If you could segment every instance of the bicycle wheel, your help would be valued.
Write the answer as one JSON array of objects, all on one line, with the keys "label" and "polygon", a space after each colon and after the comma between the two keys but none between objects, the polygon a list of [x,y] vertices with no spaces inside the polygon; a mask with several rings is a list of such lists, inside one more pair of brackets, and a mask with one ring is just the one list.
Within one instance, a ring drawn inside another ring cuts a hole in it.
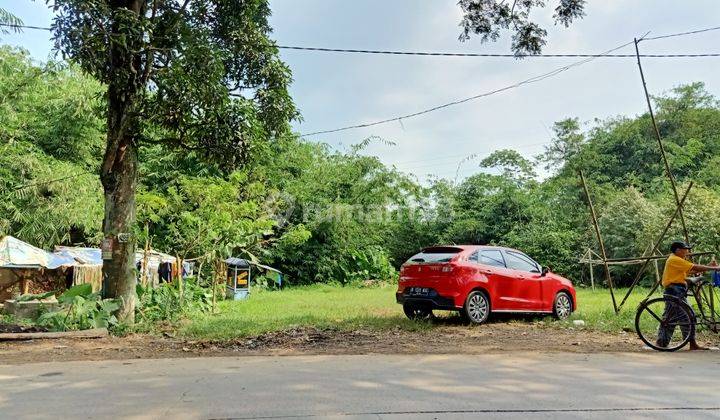
[{"label": "bicycle wheel", "polygon": [[635,328],[641,340],[652,349],[659,351],[676,351],[685,346],[695,331],[695,318],[691,308],[685,303],[675,297],[666,296],[652,299],[642,302],[638,309],[635,320]]},{"label": "bicycle wheel", "polygon": [[717,289],[710,285],[702,285],[693,292],[694,294],[697,309],[694,311],[696,315],[698,325],[702,325],[706,329],[713,333],[720,333],[720,294]]}]

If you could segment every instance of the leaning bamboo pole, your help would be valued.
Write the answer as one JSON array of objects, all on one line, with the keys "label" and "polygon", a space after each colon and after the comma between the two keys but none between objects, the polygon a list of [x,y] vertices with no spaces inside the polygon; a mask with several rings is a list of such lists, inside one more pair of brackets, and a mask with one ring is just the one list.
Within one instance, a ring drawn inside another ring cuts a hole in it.
[{"label": "leaning bamboo pole", "polygon": [[634,39],[637,61],[646,100],[654,131],[656,137],[667,176],[670,181],[676,205],[679,210],[679,216],[684,234],[685,242],[690,243],[689,236],[684,217],[675,179],[672,174],[665,150],[657,124],[653,110],[641,62],[639,50],[639,39]]},{"label": "leaning bamboo pole", "polygon": [[[672,225],[673,222],[679,213],[693,185],[691,181],[687,188],[673,214],[655,243],[656,249],[662,242],[667,232]],[[626,301],[632,291],[641,278],[644,271],[651,259],[646,259],[640,269],[637,273],[635,278],[622,301],[621,300],[620,309]],[[659,285],[660,283],[656,281],[654,286],[648,295],[648,297],[652,295]]]},{"label": "leaning bamboo pole", "polygon": [[619,309],[618,309],[614,293],[612,280],[607,259],[606,251],[602,237],[593,203],[588,190],[586,180],[582,170],[579,172],[583,187],[591,212],[591,218],[601,252],[606,279],[611,295],[614,310],[617,314]]}]

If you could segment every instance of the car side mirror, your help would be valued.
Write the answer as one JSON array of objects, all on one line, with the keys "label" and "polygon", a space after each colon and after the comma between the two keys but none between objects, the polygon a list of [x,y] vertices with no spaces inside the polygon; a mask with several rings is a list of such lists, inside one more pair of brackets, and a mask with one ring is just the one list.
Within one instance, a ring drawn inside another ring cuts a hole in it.
[{"label": "car side mirror", "polygon": [[542,267],[541,276],[542,277],[546,276],[550,270],[549,267]]}]

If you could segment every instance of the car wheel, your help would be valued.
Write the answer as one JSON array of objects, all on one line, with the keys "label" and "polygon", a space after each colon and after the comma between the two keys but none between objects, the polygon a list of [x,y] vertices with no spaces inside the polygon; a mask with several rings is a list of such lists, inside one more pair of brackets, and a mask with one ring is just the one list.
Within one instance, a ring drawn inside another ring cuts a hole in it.
[{"label": "car wheel", "polygon": [[432,319],[433,315],[432,310],[426,307],[414,304],[406,303],[402,305],[405,314],[409,319],[416,320],[425,320]]},{"label": "car wheel", "polygon": [[488,297],[484,292],[478,291],[473,291],[467,296],[463,311],[463,318],[474,324],[482,324],[488,319],[490,312],[490,302]]},{"label": "car wheel", "polygon": [[561,320],[569,317],[573,310],[573,306],[571,296],[566,292],[560,292],[556,295],[553,307],[553,314],[556,318]]}]

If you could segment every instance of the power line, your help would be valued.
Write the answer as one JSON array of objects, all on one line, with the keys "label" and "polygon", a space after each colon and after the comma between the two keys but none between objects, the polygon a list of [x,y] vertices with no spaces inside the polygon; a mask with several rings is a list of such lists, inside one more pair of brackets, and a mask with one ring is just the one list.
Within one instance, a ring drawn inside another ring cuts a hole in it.
[{"label": "power line", "polygon": [[[604,57],[615,58],[636,58],[636,54],[548,54],[522,55],[495,53],[465,53],[443,52],[426,52],[379,50],[349,49],[318,47],[290,46],[280,45],[275,46],[280,49],[323,52],[352,53],[366,54],[387,55],[426,56],[457,57],[484,57],[507,58],[596,58]],[[719,57],[720,53],[698,53],[696,54],[642,54],[641,58],[687,58],[710,57]]]},{"label": "power line", "polygon": [[[299,135],[303,137],[322,134],[327,134],[355,129],[364,128],[397,121],[402,123],[402,120],[415,117],[442,109],[499,93],[525,85],[537,82],[561,73],[571,68],[576,67],[594,60],[598,58],[610,55],[611,53],[634,43],[634,40],[604,52],[556,69],[544,74],[498,89],[470,97],[444,104],[414,113],[369,123],[353,125],[330,130],[318,131]],[[647,34],[640,39],[644,40],[651,40],[682,36],[717,30],[719,27],[708,28],[647,38]]]},{"label": "power line", "polygon": [[[369,123],[348,126],[335,129],[312,132],[310,133],[300,134],[301,137],[345,131],[353,129],[364,128],[412,118],[446,108],[489,96],[526,85],[538,82],[554,76],[570,69],[587,63],[596,59],[598,57],[590,57],[555,69],[549,72],[497,89],[486,92],[466,98],[454,101],[413,113]],[[607,51],[599,56],[613,52],[634,43],[634,41],[630,41]]]},{"label": "power line", "polygon": [[0,26],[12,28],[17,29],[29,29],[40,30],[51,31],[51,28],[47,27],[43,27],[27,25],[18,25],[14,24],[0,23]]},{"label": "power line", "polygon": [[720,26],[715,26],[717,27],[713,27],[702,29],[684,32],[664,35],[652,37],[644,37],[643,40],[653,40],[669,38],[701,33],[718,30],[720,30]]},{"label": "power line", "polygon": [[[523,55],[496,53],[471,53],[449,52],[434,52],[387,50],[356,49],[298,46],[262,44],[280,49],[304,51],[363,54],[384,55],[415,56],[448,57],[473,57],[496,58],[599,58],[636,58],[636,54],[594,54],[572,53],[545,54]],[[641,58],[689,58],[720,57],[720,53],[677,53],[673,54],[641,54]],[[686,35],[700,33],[720,29],[720,27],[699,30],[648,38],[643,40],[652,40]],[[2,26],[18,29],[30,29],[52,31],[50,27],[44,27],[24,25],[0,24]]]}]

